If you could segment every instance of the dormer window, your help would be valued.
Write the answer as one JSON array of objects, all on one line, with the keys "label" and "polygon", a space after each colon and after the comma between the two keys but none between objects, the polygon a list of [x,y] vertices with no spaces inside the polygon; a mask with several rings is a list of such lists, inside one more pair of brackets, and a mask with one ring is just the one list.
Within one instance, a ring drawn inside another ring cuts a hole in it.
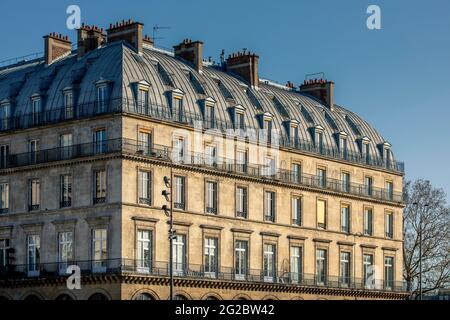
[{"label": "dormer window", "polygon": [[391,149],[391,144],[388,142],[384,142],[384,143],[380,145],[381,157],[382,155],[383,162],[385,167],[388,168],[392,165]]},{"label": "dormer window", "polygon": [[149,113],[150,100],[149,99],[149,89],[150,85],[147,81],[143,80],[142,81],[135,83],[136,104],[138,113],[146,115]]},{"label": "dormer window", "polygon": [[9,119],[11,116],[11,106],[9,102],[7,100],[6,102],[0,103],[0,130],[5,130],[9,129]]},{"label": "dormer window", "polygon": [[171,91],[172,113],[173,117],[179,122],[186,122],[183,107],[183,101],[184,93],[181,89],[176,89]]},{"label": "dormer window", "polygon": [[370,156],[370,139],[367,137],[363,137],[360,141],[361,155],[363,162],[367,163],[365,164],[370,164],[371,161]]},{"label": "dormer window", "polygon": [[97,111],[98,113],[102,113],[106,111],[107,101],[107,85],[105,84],[103,85],[99,85],[97,88]]},{"label": "dormer window", "polygon": [[273,115],[268,112],[266,112],[266,113],[258,115],[260,121],[260,125],[263,130],[263,135],[260,134],[260,140],[261,138],[266,141],[270,144],[272,143],[272,125]]},{"label": "dormer window", "polygon": [[347,158],[348,152],[348,134],[342,131],[338,133],[339,149],[341,156],[345,159]]},{"label": "dormer window", "polygon": [[74,95],[72,90],[71,89],[67,89],[66,91],[65,89],[63,93],[64,97],[64,113],[65,119],[72,119],[74,115]]},{"label": "dormer window", "polygon": [[324,149],[324,128],[319,125],[318,125],[314,127],[314,133],[315,145],[316,149],[319,153],[323,153]]},{"label": "dormer window", "polygon": [[245,112],[246,108],[241,105],[236,105],[234,106],[229,108],[230,115],[233,122],[234,128],[236,130],[245,130],[246,125],[245,124]]},{"label": "dormer window", "polygon": [[291,121],[286,121],[284,122],[286,130],[287,130],[289,137],[290,146],[295,147],[299,146],[298,145],[299,135],[299,131],[298,127],[299,123],[297,120],[289,120]]},{"label": "dormer window", "polygon": [[39,95],[36,95],[32,96],[32,106],[33,124],[35,125],[39,124],[40,119],[41,115],[42,107],[42,100],[40,96]]},{"label": "dormer window", "polygon": [[205,111],[205,124],[207,129],[216,127],[215,126],[215,111],[214,106],[206,106]]}]

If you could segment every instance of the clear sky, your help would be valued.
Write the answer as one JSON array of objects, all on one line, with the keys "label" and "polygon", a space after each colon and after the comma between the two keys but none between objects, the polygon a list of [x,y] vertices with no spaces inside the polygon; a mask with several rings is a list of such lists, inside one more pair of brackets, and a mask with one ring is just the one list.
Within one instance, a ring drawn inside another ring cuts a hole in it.
[{"label": "clear sky", "polygon": [[[329,0],[277,0],[246,1],[242,0],[195,0],[185,1],[165,0],[51,1],[0,0],[0,60],[43,51],[42,36],[51,32],[60,32],[76,39],[75,32],[66,28],[66,8],[72,4],[80,5],[83,22],[104,27],[119,20],[133,18],[144,23],[146,33],[152,36],[152,27],[157,24],[171,29],[159,31],[157,45],[171,47],[185,38],[205,41],[204,55],[218,61],[221,49],[225,49],[227,53],[245,48],[260,54],[260,75],[283,83],[289,80],[297,84],[303,82],[305,74],[322,71],[336,83],[336,102],[359,114],[373,125],[392,145],[397,159],[406,161],[407,179],[423,178],[431,180],[435,186],[442,187],[450,194],[450,0],[419,1],[415,0],[347,0],[343,1]],[[367,6],[375,4],[381,7],[381,30],[369,30],[366,26]]]}]

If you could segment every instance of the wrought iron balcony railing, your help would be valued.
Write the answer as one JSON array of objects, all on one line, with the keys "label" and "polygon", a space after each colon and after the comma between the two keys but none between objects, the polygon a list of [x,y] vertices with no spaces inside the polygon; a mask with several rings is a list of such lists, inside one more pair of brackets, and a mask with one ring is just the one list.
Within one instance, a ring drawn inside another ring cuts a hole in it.
[{"label": "wrought iron balcony railing", "polygon": [[[371,187],[369,193],[366,185],[339,180],[306,174],[300,175],[296,172],[285,170],[274,170],[265,165],[241,164],[236,164],[233,159],[221,158],[217,157],[212,163],[209,155],[200,153],[184,152],[182,159],[171,147],[159,145],[143,148],[138,141],[127,139],[115,139],[100,141],[102,153],[99,153],[99,142],[93,142],[89,143],[25,153],[8,155],[5,165],[6,168],[12,168],[93,156],[104,154],[119,153],[157,159],[188,166],[203,167],[212,170],[242,175],[279,182],[309,187],[379,200],[403,203],[403,194],[386,189]],[[184,209],[184,204],[175,202],[175,208]]]},{"label": "wrought iron balcony railing", "polygon": [[[255,283],[277,284],[329,288],[337,288],[400,292],[406,292],[406,284],[402,281],[384,280],[380,279],[370,280],[353,277],[343,277],[327,275],[320,275],[283,271],[252,269],[245,268],[237,270],[233,267],[211,266],[173,262],[174,276],[180,278],[232,281]],[[67,267],[73,265],[78,266],[84,276],[95,274],[116,274],[124,273],[147,276],[168,277],[170,273],[169,263],[146,260],[122,259],[112,259],[108,260],[69,261],[60,263],[43,263],[8,266],[0,270],[0,280],[15,280],[45,277],[45,278],[67,276]]]},{"label": "wrought iron balcony railing", "polygon": [[[202,115],[184,111],[180,113],[167,107],[150,104],[144,108],[135,99],[129,99],[115,98],[100,103],[96,101],[81,103],[68,108],[62,107],[56,107],[51,110],[42,111],[38,113],[31,113],[15,116],[0,119],[0,132],[4,132],[12,130],[24,129],[44,125],[48,125],[70,120],[89,118],[96,116],[115,113],[122,114],[132,114],[146,116],[155,119],[184,124],[191,126],[200,126],[204,129],[216,129],[223,132],[235,129],[235,125],[231,122],[215,119],[205,119]],[[273,134],[270,142],[276,145],[297,150],[308,153],[317,154],[326,157],[385,169],[396,172],[404,173],[404,163],[393,160],[384,159],[378,156],[367,157],[355,152],[348,151],[343,153],[339,148],[327,145],[323,145],[319,147],[310,141],[298,139],[289,139],[285,135]],[[236,135],[253,141],[257,141],[259,137],[259,128],[253,128],[244,124],[246,131],[242,130],[237,130]]]}]

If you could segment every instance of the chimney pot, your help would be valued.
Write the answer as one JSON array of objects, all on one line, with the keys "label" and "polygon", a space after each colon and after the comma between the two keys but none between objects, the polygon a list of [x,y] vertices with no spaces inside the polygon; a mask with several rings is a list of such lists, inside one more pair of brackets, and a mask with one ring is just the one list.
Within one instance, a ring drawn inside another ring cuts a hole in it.
[{"label": "chimney pot", "polygon": [[258,70],[259,60],[259,56],[249,50],[243,49],[243,51],[239,51],[230,55],[226,62],[227,70],[232,72],[243,78],[245,80],[253,87],[259,87],[259,74]]}]

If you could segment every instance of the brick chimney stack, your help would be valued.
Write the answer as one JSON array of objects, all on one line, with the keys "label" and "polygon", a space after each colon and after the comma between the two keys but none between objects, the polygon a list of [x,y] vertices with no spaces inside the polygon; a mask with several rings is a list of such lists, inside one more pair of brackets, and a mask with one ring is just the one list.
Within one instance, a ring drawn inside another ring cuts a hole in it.
[{"label": "brick chimney stack", "polygon": [[253,87],[259,87],[259,75],[258,70],[259,56],[253,53],[247,52],[245,50],[242,52],[234,53],[229,56],[226,62],[227,71],[233,72],[244,79]]},{"label": "brick chimney stack", "polygon": [[334,82],[322,79],[316,79],[312,80],[305,80],[304,84],[300,86],[300,92],[308,94],[318,99],[327,107],[332,111],[334,110]]},{"label": "brick chimney stack", "polygon": [[64,36],[56,33],[52,33],[42,38],[46,39],[44,44],[45,46],[44,52],[45,50],[45,57],[46,65],[49,65],[59,58],[67,54],[70,54],[72,50],[72,43],[69,39],[68,36]]},{"label": "brick chimney stack", "polygon": [[203,50],[203,42],[199,41],[193,41],[189,39],[185,39],[183,42],[178,45],[174,46],[175,56],[183,59],[193,64],[196,70],[199,72],[202,70],[203,62],[202,58]]},{"label": "brick chimney stack", "polygon": [[78,35],[78,58],[81,58],[89,52],[94,50],[102,46],[106,40],[106,35],[103,29],[96,26],[87,26],[82,24],[81,28],[77,29]]},{"label": "brick chimney stack", "polygon": [[110,43],[118,41],[126,41],[133,46],[138,53],[142,53],[144,40],[143,37],[143,29],[144,25],[142,23],[136,22],[130,19],[131,20],[119,22],[115,24],[111,24],[109,29],[107,31],[107,42]]}]

